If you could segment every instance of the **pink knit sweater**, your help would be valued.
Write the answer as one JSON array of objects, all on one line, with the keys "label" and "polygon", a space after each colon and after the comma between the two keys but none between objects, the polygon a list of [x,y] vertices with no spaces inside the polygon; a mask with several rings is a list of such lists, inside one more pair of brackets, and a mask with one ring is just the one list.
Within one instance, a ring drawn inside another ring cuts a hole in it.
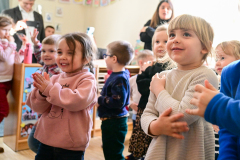
[{"label": "pink knit sweater", "polygon": [[65,149],[70,150],[85,151],[88,145],[90,138],[92,126],[92,121],[89,114],[90,109],[93,107],[97,100],[96,81],[94,75],[90,73],[87,69],[82,69],[84,70],[74,73],[62,73],[58,75],[53,75],[51,78],[50,83],[42,94],[46,96],[46,97],[41,96],[38,89],[34,88],[30,94],[27,100],[27,105],[31,107],[34,111],[42,114],[37,127],[34,137],[44,144],[51,146]]},{"label": "pink knit sweater", "polygon": [[14,64],[15,63],[20,63],[22,62],[24,57],[23,55],[23,51],[21,50],[18,52],[16,52],[16,43],[12,42],[8,42],[8,40],[6,39],[0,39],[0,82],[4,82],[11,81],[13,76]]}]

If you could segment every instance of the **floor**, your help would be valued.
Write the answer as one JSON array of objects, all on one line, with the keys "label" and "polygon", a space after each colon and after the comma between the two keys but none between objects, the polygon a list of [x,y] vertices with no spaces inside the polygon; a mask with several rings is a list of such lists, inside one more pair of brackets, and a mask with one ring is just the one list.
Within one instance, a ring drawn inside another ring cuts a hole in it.
[{"label": "floor", "polygon": [[[0,140],[0,144],[1,148],[3,146],[5,151],[4,153],[0,153],[0,160],[33,160],[35,156],[35,153],[30,150],[25,150],[17,152],[15,152],[6,145],[3,143],[3,139],[1,136]],[[86,150],[84,158],[86,160],[104,160],[104,158],[101,146],[102,142],[102,141],[101,137],[95,137],[90,140],[90,142],[89,146]],[[129,154],[128,150],[129,144],[129,140],[131,135],[131,131],[130,130],[126,136],[124,152],[123,151],[124,156],[125,156]]]}]

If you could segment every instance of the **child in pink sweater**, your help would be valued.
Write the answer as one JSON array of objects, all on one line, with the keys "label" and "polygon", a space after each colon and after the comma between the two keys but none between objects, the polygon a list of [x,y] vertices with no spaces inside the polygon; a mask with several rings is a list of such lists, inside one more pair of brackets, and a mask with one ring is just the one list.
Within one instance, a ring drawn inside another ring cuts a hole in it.
[{"label": "child in pink sweater", "polygon": [[80,159],[84,157],[84,152],[89,143],[92,126],[92,121],[90,117],[89,112],[96,102],[97,98],[96,80],[93,74],[89,72],[84,66],[88,65],[92,71],[92,59],[95,49],[93,44],[89,36],[83,33],[70,33],[61,37],[58,43],[57,56],[56,60],[58,67],[64,72],[58,75],[53,75],[50,80],[46,72],[42,75],[38,73],[33,74],[34,83],[33,84],[35,88],[33,90],[30,94],[27,100],[27,105],[31,107],[36,112],[42,114],[35,132],[34,137],[41,142],[35,160],[57,159],[65,159],[72,160],[78,158]]},{"label": "child in pink sweater", "polygon": [[[4,15],[0,15],[0,124],[4,118],[8,116],[9,110],[9,104],[8,106],[7,96],[8,92],[11,88],[11,83],[13,75],[14,65],[14,63],[20,63],[22,62],[24,57],[23,54],[23,49],[18,52],[16,52],[16,42],[15,44],[14,39],[10,34],[10,28],[11,30],[13,24],[13,20],[9,17]],[[2,147],[0,147],[0,153],[4,151]]]}]

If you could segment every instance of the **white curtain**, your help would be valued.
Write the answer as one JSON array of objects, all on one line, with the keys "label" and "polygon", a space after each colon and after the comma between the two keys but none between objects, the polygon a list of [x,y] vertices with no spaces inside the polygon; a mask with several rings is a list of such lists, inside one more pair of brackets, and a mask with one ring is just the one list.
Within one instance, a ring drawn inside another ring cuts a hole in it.
[{"label": "white curtain", "polygon": [[0,14],[3,10],[8,9],[9,9],[9,0],[0,0]]}]

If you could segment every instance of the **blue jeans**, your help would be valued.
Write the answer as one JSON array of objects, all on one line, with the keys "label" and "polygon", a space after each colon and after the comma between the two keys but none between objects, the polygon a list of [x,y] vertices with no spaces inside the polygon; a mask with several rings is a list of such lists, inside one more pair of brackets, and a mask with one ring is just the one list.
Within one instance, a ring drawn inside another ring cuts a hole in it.
[{"label": "blue jeans", "polygon": [[42,143],[40,143],[38,151],[36,157],[35,155],[35,160],[84,160],[84,151],[76,151],[68,150],[60,148],[53,147],[46,145]]},{"label": "blue jeans", "polygon": [[36,126],[33,126],[33,127],[30,134],[29,133],[28,139],[28,143],[29,147],[33,152],[37,153],[38,151],[38,150],[40,143],[37,139],[34,138],[34,134],[35,132]]}]

